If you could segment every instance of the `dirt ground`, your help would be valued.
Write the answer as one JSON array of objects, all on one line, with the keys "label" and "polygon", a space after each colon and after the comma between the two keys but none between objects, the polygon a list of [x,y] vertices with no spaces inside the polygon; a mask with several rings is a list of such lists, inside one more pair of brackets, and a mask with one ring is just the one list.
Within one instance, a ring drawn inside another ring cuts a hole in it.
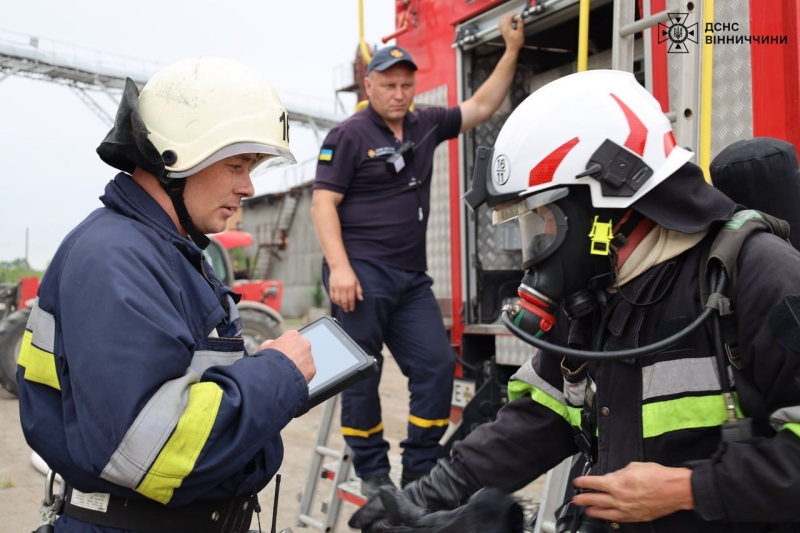
[{"label": "dirt ground", "polygon": [[[40,525],[38,510],[44,491],[44,477],[30,463],[31,451],[24,440],[19,421],[18,403],[15,397],[0,388],[0,487],[0,532],[31,532]],[[312,456],[312,448],[317,434],[323,406],[319,406],[289,424],[282,433],[286,456],[280,470],[281,484],[276,526],[278,531],[290,526],[295,532],[310,531],[296,525],[299,497],[304,485]],[[399,457],[399,442],[404,438],[407,424],[409,395],[406,380],[391,357],[386,357],[381,389],[385,435],[392,447],[391,453]],[[260,516],[261,529],[268,532],[271,528],[274,496],[274,483],[270,483],[259,495],[262,512]],[[332,482],[323,479],[318,486],[316,501],[312,509],[312,517],[323,521],[322,504],[329,497]],[[346,521],[357,508],[352,504],[344,502],[336,530],[342,532],[354,531],[347,527]],[[340,449],[342,444],[337,413],[329,444],[332,449]],[[541,491],[542,479],[527,489],[529,493]],[[254,516],[252,528],[257,529],[257,521]]]}]

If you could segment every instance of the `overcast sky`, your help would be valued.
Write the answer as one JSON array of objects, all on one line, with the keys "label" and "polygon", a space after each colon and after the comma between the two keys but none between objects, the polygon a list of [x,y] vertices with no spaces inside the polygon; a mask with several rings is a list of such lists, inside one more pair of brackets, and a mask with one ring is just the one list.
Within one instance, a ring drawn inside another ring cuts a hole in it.
[{"label": "overcast sky", "polygon": [[[0,23],[0,39],[4,38],[2,31],[40,38],[81,47],[80,54],[97,52],[153,61],[166,65],[188,57],[206,55],[235,59],[257,70],[270,81],[287,104],[300,101],[329,112],[334,112],[335,69],[353,60],[358,42],[358,0],[260,0],[216,2],[205,0],[114,2],[95,0],[29,0],[5,5]],[[52,83],[10,76],[0,83],[0,262],[25,256],[25,231],[29,228],[29,261],[34,268],[43,269],[66,234],[100,203],[98,198],[115,171],[100,161],[94,150],[110,128],[86,107],[69,88]],[[373,46],[394,29],[394,0],[365,0],[365,36]],[[298,161],[314,157],[318,148],[313,133],[293,128],[291,144]],[[275,180],[288,180],[292,177],[267,174],[255,183],[257,193],[270,190]],[[115,107],[105,95],[97,93],[97,101],[113,115]]]}]

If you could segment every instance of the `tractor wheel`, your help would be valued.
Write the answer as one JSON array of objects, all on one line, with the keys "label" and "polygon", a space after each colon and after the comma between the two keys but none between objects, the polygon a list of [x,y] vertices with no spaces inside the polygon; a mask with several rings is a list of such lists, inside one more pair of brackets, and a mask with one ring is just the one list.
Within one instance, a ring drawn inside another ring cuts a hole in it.
[{"label": "tractor wheel", "polygon": [[17,361],[26,327],[31,310],[27,308],[18,310],[4,317],[0,322],[0,385],[8,391],[15,395],[18,395],[17,374]]},{"label": "tractor wheel", "polygon": [[276,339],[283,333],[279,323],[273,318],[267,314],[253,309],[240,309],[240,316],[242,320],[243,328],[242,334],[248,354],[254,354],[265,340],[272,339]]}]

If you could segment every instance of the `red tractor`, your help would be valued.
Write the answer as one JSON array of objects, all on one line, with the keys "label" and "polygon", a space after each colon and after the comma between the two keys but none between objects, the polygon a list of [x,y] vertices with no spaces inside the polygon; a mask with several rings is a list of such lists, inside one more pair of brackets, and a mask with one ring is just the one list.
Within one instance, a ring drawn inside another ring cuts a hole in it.
[{"label": "red tractor", "polygon": [[235,270],[230,251],[237,248],[251,246],[253,242],[252,234],[240,231],[228,231],[210,236],[211,242],[204,252],[207,260],[223,283],[243,296],[237,307],[243,323],[243,335],[248,353],[254,353],[264,340],[276,338],[281,335],[283,319],[280,314],[283,291],[283,284],[276,280],[247,280],[247,269]]},{"label": "red tractor", "polygon": [[7,390],[15,394],[17,390],[16,375],[16,360],[20,350],[21,344],[32,305],[38,291],[39,281],[36,277],[23,278],[17,283],[6,283],[0,284],[0,327],[0,385]]},{"label": "red tractor", "polygon": [[[280,309],[283,293],[283,284],[275,280],[259,280],[239,279],[246,276],[245,272],[235,271],[229,250],[252,245],[254,240],[249,233],[238,231],[229,231],[210,236],[211,242],[205,251],[205,257],[224,284],[232,288],[243,297],[237,307],[242,321],[245,344],[248,353],[254,353],[264,340],[276,338],[282,334]],[[0,386],[17,395],[16,364],[28,319],[39,288],[39,281],[37,277],[22,278],[18,284],[0,284],[0,369]]]}]

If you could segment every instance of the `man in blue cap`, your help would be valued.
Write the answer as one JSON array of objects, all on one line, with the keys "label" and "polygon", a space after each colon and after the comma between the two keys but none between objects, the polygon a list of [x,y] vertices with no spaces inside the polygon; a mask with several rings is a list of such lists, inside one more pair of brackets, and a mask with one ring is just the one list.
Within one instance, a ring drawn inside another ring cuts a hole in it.
[{"label": "man in blue cap", "polygon": [[[407,439],[403,441],[403,485],[429,472],[442,452],[439,442],[448,424],[455,362],[436,299],[431,291],[432,279],[426,275],[426,237],[434,150],[439,143],[453,138],[490,118],[502,104],[513,80],[519,51],[524,43],[523,24],[515,25],[510,14],[498,24],[507,48],[492,73],[472,97],[452,108],[433,108],[409,111],[415,92],[416,65],[408,52],[397,45],[379,49],[369,64],[364,82],[370,105],[330,131],[319,154],[312,209],[316,230],[324,253],[323,278],[332,303],[332,313],[366,352],[377,358],[382,369],[381,349],[385,342],[409,382],[411,400]],[[375,497],[380,486],[393,484],[389,478],[388,443],[384,438],[378,389],[380,373],[346,390],[342,395],[342,432],[353,453],[353,463],[366,497]]]}]

